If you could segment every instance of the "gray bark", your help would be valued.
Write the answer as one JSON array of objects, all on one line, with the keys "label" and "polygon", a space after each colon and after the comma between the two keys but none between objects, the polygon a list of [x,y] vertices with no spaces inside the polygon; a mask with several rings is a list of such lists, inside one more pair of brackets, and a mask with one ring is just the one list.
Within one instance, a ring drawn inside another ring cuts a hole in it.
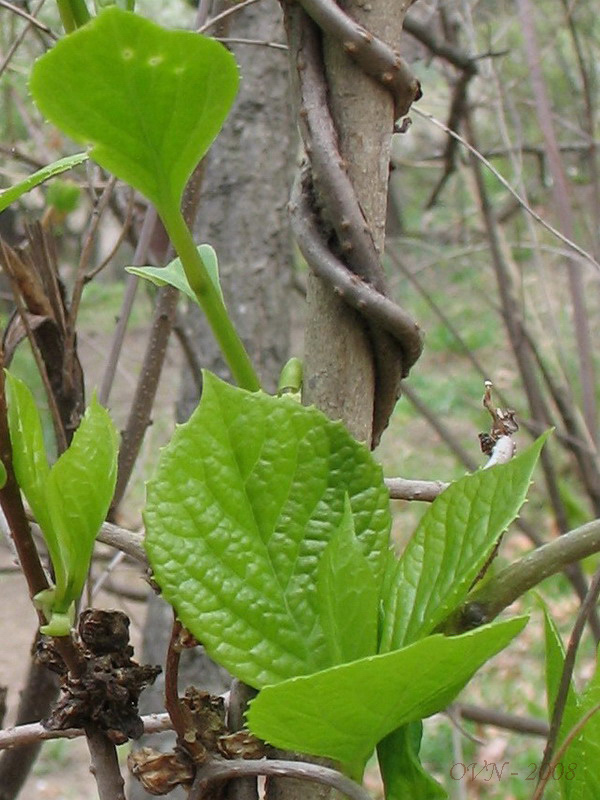
[{"label": "gray bark", "polygon": [[[289,353],[292,253],[287,214],[287,207],[296,143],[288,99],[287,59],[284,52],[262,46],[232,45],[242,77],[238,100],[222,132],[205,160],[198,219],[195,231],[196,241],[210,243],[217,251],[222,286],[228,308],[267,390],[275,389],[278,374]],[[274,0],[265,1],[232,16],[227,36],[270,41],[283,41],[280,10]],[[144,663],[163,663],[171,630],[172,612],[160,598],[152,598],[149,604],[144,643]],[[230,684],[227,674],[211,662],[200,649],[183,653],[180,675],[181,687],[192,684],[215,693],[223,692]],[[184,319],[184,327],[202,365],[228,380],[229,374],[210,331],[197,310],[190,308]],[[177,414],[179,422],[187,419],[198,402],[197,384],[185,366]],[[142,713],[163,709],[163,684],[158,682],[141,696]],[[133,781],[129,795],[132,800],[148,800],[149,796]],[[163,735],[158,747],[169,750],[174,738]],[[157,736],[138,744],[157,746]],[[168,797],[183,796],[173,791]]]}]

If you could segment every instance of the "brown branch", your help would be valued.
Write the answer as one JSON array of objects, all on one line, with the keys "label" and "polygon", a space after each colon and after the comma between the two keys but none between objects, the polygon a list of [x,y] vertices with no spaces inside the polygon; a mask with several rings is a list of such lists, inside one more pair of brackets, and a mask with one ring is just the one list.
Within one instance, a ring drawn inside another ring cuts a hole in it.
[{"label": "brown branch", "polygon": [[[40,723],[32,723],[4,729],[0,729],[0,750],[11,750],[42,741],[57,739],[73,739],[85,736],[85,730],[73,728],[61,730],[48,730]],[[172,729],[171,721],[167,713],[145,715],[141,718],[144,725],[144,734],[151,734],[164,732]]]},{"label": "brown branch", "polygon": [[331,251],[322,240],[307,193],[301,189],[300,184],[296,181],[292,194],[290,209],[293,230],[304,258],[314,271],[318,275],[328,282],[341,297],[364,316],[391,334],[401,346],[404,354],[403,369],[407,372],[420,356],[423,346],[423,338],[420,330],[413,318],[399,306],[348,269]]},{"label": "brown branch", "polygon": [[476,74],[478,70],[475,59],[454,45],[444,40],[439,39],[433,34],[431,24],[425,24],[419,21],[409,14],[404,18],[403,29],[427,48],[431,54],[447,61],[458,69],[471,74]]},{"label": "brown branch", "polygon": [[[125,283],[125,290],[117,324],[114,332],[109,355],[106,363],[98,397],[100,403],[107,406],[127,328],[139,282],[138,278],[134,275],[128,274]],[[156,227],[157,213],[153,206],[148,206],[144,218],[132,261],[132,265],[141,266],[146,262],[152,236]]]},{"label": "brown branch", "polygon": [[436,499],[450,484],[440,481],[414,480],[399,478],[386,478],[385,483],[390,495],[390,499],[431,502]]},{"label": "brown branch", "polygon": [[461,717],[466,720],[527,734],[544,737],[548,736],[549,726],[545,721],[513,714],[498,710],[483,708],[472,704],[457,703],[455,707]]},{"label": "brown branch", "polygon": [[90,771],[94,776],[97,787],[99,800],[125,800],[124,783],[119,766],[116,747],[106,736],[103,732],[95,728],[91,728],[86,731],[86,737],[91,760]]},{"label": "brown branch", "polygon": [[406,115],[412,103],[421,97],[420,85],[399,53],[346,14],[334,0],[299,0],[300,4],[309,16],[316,22],[320,29],[341,42],[345,51],[361,68],[363,72],[376,80],[393,95],[395,106],[395,114],[396,118]]},{"label": "brown branch", "polygon": [[261,775],[294,778],[317,783],[334,788],[352,800],[371,800],[369,794],[360,785],[333,769],[312,763],[281,760],[220,760],[214,759],[198,769],[187,800],[200,800],[208,795],[207,791],[212,784],[240,777],[255,776]]},{"label": "brown branch", "polygon": [[12,13],[21,17],[29,22],[33,26],[40,31],[46,34],[55,41],[59,38],[48,26],[29,13],[25,10],[5,0],[0,0],[0,6],[8,10]]}]

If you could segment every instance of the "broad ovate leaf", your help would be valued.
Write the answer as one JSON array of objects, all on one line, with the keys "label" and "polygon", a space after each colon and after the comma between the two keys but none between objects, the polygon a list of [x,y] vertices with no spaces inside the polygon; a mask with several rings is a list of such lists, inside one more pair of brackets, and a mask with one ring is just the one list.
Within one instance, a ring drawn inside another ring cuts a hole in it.
[{"label": "broad ovate leaf", "polygon": [[366,447],[353,439],[341,423],[328,420],[318,409],[304,407],[289,397],[276,398],[235,388],[204,372],[202,401],[188,422],[177,429],[170,444],[163,450],[156,476],[148,484],[148,499],[145,513],[147,553],[157,582],[185,626],[199,639],[213,657],[237,677],[257,688],[331,665],[322,627],[317,578],[320,558],[343,522],[346,494],[351,507],[356,538],[376,583],[380,584],[390,528],[389,499],[380,470]]},{"label": "broad ovate leaf", "polygon": [[423,639],[400,650],[366,658],[338,666],[310,675],[298,677],[264,688],[250,704],[247,719],[251,732],[277,747],[332,758],[343,763],[352,775],[358,775],[379,741],[401,726],[417,721],[441,710],[449,704],[477,670],[491,657],[505,647],[524,627],[528,618],[521,617],[488,625],[459,636],[448,637],[438,634]]},{"label": "broad ovate leaf", "polygon": [[384,618],[382,640],[380,646],[382,652],[399,648],[431,633],[464,599],[499,538],[516,516],[524,501],[539,454],[548,434],[544,434],[524,452],[509,462],[465,476],[449,486],[429,507],[397,563],[389,565],[384,602]]},{"label": "broad ovate leaf", "polygon": [[47,118],[75,140],[93,146],[90,155],[99,164],[139,190],[161,210],[177,208],[186,182],[219,131],[237,93],[238,71],[233,56],[220,43],[190,31],[169,31],[140,16],[112,6],[81,28],[61,40],[35,63],[30,77],[30,89],[36,103]]},{"label": "broad ovate leaf", "polygon": [[88,153],[78,153],[73,155],[62,158],[42,168],[16,184],[4,190],[0,190],[0,212],[4,210],[23,195],[44,182],[55,176],[73,168],[82,163],[88,159]]},{"label": "broad ovate leaf", "polygon": [[86,578],[95,539],[108,511],[115,487],[117,471],[118,434],[107,410],[93,397],[68,449],[63,453],[51,469],[45,484],[45,498],[52,525],[59,543],[67,569],[66,585],[56,585],[55,611],[67,612],[71,603],[79,597]]},{"label": "broad ovate leaf", "polygon": [[[180,259],[176,258],[164,267],[145,266],[141,267],[134,266],[126,267],[126,271],[148,280],[158,286],[170,285],[177,289],[185,295],[196,304],[199,305],[198,297],[190,286]],[[222,301],[224,300],[220,283],[217,257],[214,248],[207,244],[202,244],[196,248],[207,270],[209,276]]]},{"label": "broad ovate leaf", "polygon": [[323,552],[317,570],[317,594],[321,625],[332,664],[339,664],[373,655],[377,652],[377,640],[379,597],[379,588],[355,535],[351,506],[347,495],[344,510],[340,524]]}]

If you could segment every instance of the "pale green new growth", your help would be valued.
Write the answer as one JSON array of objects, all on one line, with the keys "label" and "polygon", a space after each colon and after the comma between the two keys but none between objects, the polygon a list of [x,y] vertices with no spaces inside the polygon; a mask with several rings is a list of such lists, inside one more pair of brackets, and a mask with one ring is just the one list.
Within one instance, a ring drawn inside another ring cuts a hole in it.
[{"label": "pale green new growth", "polygon": [[58,160],[47,166],[42,168],[18,183],[5,190],[0,190],[0,212],[4,210],[20,197],[34,188],[53,177],[66,171],[82,163],[88,159],[88,153],[79,153]]},{"label": "pale green new growth", "polygon": [[251,703],[247,718],[251,731],[278,747],[329,757],[341,761],[355,775],[360,774],[377,743],[395,729],[428,716],[446,707],[479,667],[508,644],[523,628],[527,621],[526,616],[488,625],[457,637],[431,636],[400,650],[351,662],[308,676],[301,676],[263,689]]},{"label": "pale green new growth", "polygon": [[9,424],[15,476],[43,532],[55,574],[54,588],[37,596],[36,600],[50,618],[49,623],[41,631],[53,635],[67,635],[72,617],[72,605],[79,597],[86,579],[95,539],[108,510],[116,481],[118,442],[118,434],[107,411],[93,398],[69,447],[51,468],[48,463],[39,415],[30,391],[22,381],[7,373],[7,384],[9,403]]},{"label": "pale green new growth", "polygon": [[179,210],[186,182],[220,130],[235,98],[239,79],[234,57],[219,42],[189,31],[169,31],[133,13],[112,6],[62,40],[34,64],[29,85],[35,102],[47,117],[75,140],[92,146],[90,156],[108,170],[137,189],[154,203],[183,265],[187,282],[203,311],[240,387],[258,391],[261,384],[226,310],[221,296]]},{"label": "pale green new growth", "polygon": [[[164,267],[153,267],[149,266],[139,267],[134,266],[126,267],[126,271],[148,280],[158,286],[171,285],[177,289],[195,303],[199,305],[198,297],[193,291],[190,286],[180,259],[176,258]],[[198,245],[197,250],[222,301],[224,300],[220,283],[218,261],[214,248],[207,244]]]},{"label": "pale green new growth", "polygon": [[[182,622],[200,639],[212,656],[242,680],[257,687],[331,666],[333,654],[322,627],[333,626],[341,637],[336,647],[348,648],[347,635],[333,603],[324,618],[317,582],[320,560],[334,534],[347,537],[350,529],[340,530],[345,516],[345,496],[349,498],[359,551],[351,561],[333,544],[327,558],[347,561],[349,581],[363,580],[366,563],[376,586],[380,586],[390,527],[389,501],[382,474],[367,448],[353,439],[341,423],[329,421],[319,410],[303,407],[289,397],[278,398],[236,390],[205,371],[201,403],[188,422],[177,429],[170,444],[163,451],[157,474],[148,486],[148,500],[145,515],[147,552],[156,577],[166,599],[174,605]],[[321,568],[321,591],[330,578]],[[363,636],[372,641],[365,627]]]}]

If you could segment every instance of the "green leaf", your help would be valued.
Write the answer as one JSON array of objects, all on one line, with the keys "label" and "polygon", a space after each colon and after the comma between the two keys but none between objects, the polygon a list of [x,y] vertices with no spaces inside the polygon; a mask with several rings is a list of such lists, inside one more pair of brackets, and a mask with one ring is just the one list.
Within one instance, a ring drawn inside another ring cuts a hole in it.
[{"label": "green leaf", "polygon": [[77,141],[94,145],[90,155],[99,164],[139,190],[161,210],[178,208],[185,183],[219,131],[237,93],[238,71],[233,56],[218,42],[189,31],[168,31],[148,20],[113,6],[103,11],[90,22],[63,39],[37,61],[32,70],[30,87],[34,100],[48,119]]},{"label": "green leaf", "polygon": [[82,163],[88,159],[88,153],[78,153],[61,159],[53,163],[42,168],[13,186],[0,192],[0,212],[4,210],[20,197],[31,190],[49,179]]},{"label": "green leaf", "polygon": [[54,610],[63,613],[67,612],[71,603],[80,596],[86,578],[95,539],[108,511],[113,496],[117,472],[118,434],[107,410],[93,397],[68,449],[64,452],[52,467],[45,484],[45,497],[52,524],[67,568],[67,585],[56,584],[56,598]]},{"label": "green leaf", "polygon": [[[600,795],[600,773],[598,769],[600,762],[600,711],[596,711],[588,720],[580,733],[569,747],[562,761],[565,766],[565,772],[560,782],[561,788],[567,800],[596,800]],[[597,660],[596,671],[581,697],[579,719],[600,705],[600,660]],[[566,779],[566,770],[570,767],[575,767],[572,781]],[[567,735],[569,731],[564,729],[566,726],[561,725],[561,731]]]},{"label": "green leaf", "polygon": [[[561,761],[562,770],[557,766],[553,783],[558,781],[563,797],[567,800],[596,800],[600,795],[600,777],[597,766],[600,762],[600,711],[591,717],[570,745]],[[582,694],[577,693],[571,681],[557,742],[558,747],[583,716],[600,703],[600,670],[597,665],[595,674]],[[564,664],[565,653],[563,644],[555,623],[544,606],[546,650],[546,675],[549,717],[551,718]],[[570,768],[574,768],[569,780],[566,776]]]},{"label": "green leaf", "polygon": [[44,536],[56,574],[57,580],[65,577],[66,571],[61,552],[51,521],[45,498],[45,483],[50,470],[44,440],[41,419],[32,394],[24,382],[6,371],[6,384],[8,404],[8,419],[12,451],[12,463],[17,482],[27,500],[36,519],[44,532]]},{"label": "green leaf", "polygon": [[[197,296],[190,286],[180,259],[176,258],[166,266],[161,268],[148,266],[140,267],[132,266],[126,267],[126,271],[144,278],[158,286],[171,285],[184,294],[196,304],[200,305]],[[215,250],[208,244],[198,245],[197,250],[220,297],[224,301],[219,278],[218,262]]]},{"label": "green leaf", "polygon": [[526,495],[537,459],[548,434],[544,434],[523,453],[509,462],[466,476],[452,484],[429,507],[401,557],[386,578],[388,589],[384,598],[384,617],[381,652],[396,649],[431,633],[465,597],[500,536],[517,515]]},{"label": "green leaf", "polygon": [[[546,661],[546,684],[549,719],[552,715],[563,669],[565,656],[564,646],[554,620],[550,616],[547,609],[543,606],[545,627]],[[579,707],[580,703],[578,695],[571,680],[561,728],[562,735],[559,735],[558,744],[568,731],[576,722],[580,714]]]},{"label": "green leaf", "polygon": [[339,664],[376,654],[377,648],[378,607],[379,591],[372,572],[355,536],[351,505],[346,495],[343,517],[325,549],[319,563],[317,573],[317,595],[321,623],[331,664]]},{"label": "green leaf", "polygon": [[252,732],[277,747],[333,758],[347,766],[352,774],[357,775],[379,741],[398,728],[433,714],[446,707],[479,667],[509,643],[524,627],[528,618],[521,617],[485,626],[457,637],[446,637],[439,634],[428,637],[397,651],[363,659],[331,668],[311,675],[298,677],[264,688],[250,704],[246,719]]},{"label": "green leaf", "polygon": [[388,542],[390,522],[389,499],[381,472],[367,448],[353,439],[341,423],[328,420],[319,410],[302,406],[289,397],[278,398],[233,388],[205,372],[201,403],[187,423],[177,429],[170,444],[163,450],[156,476],[148,485],[148,500],[145,513],[147,553],[156,578],[167,601],[174,605],[183,624],[204,644],[211,656],[242,680],[256,688],[331,665],[322,629],[316,584],[319,559],[343,519],[345,494],[350,498],[357,540],[379,586]]},{"label": "green leaf", "polygon": [[377,746],[378,759],[385,789],[385,799],[390,800],[445,800],[449,794],[424,769],[419,758],[419,752],[422,733],[422,722],[413,722],[398,729],[384,738]]},{"label": "green leaf", "polygon": [[1,460],[0,463],[0,489],[4,487],[6,483],[7,479],[7,474],[6,469],[4,464]]}]

